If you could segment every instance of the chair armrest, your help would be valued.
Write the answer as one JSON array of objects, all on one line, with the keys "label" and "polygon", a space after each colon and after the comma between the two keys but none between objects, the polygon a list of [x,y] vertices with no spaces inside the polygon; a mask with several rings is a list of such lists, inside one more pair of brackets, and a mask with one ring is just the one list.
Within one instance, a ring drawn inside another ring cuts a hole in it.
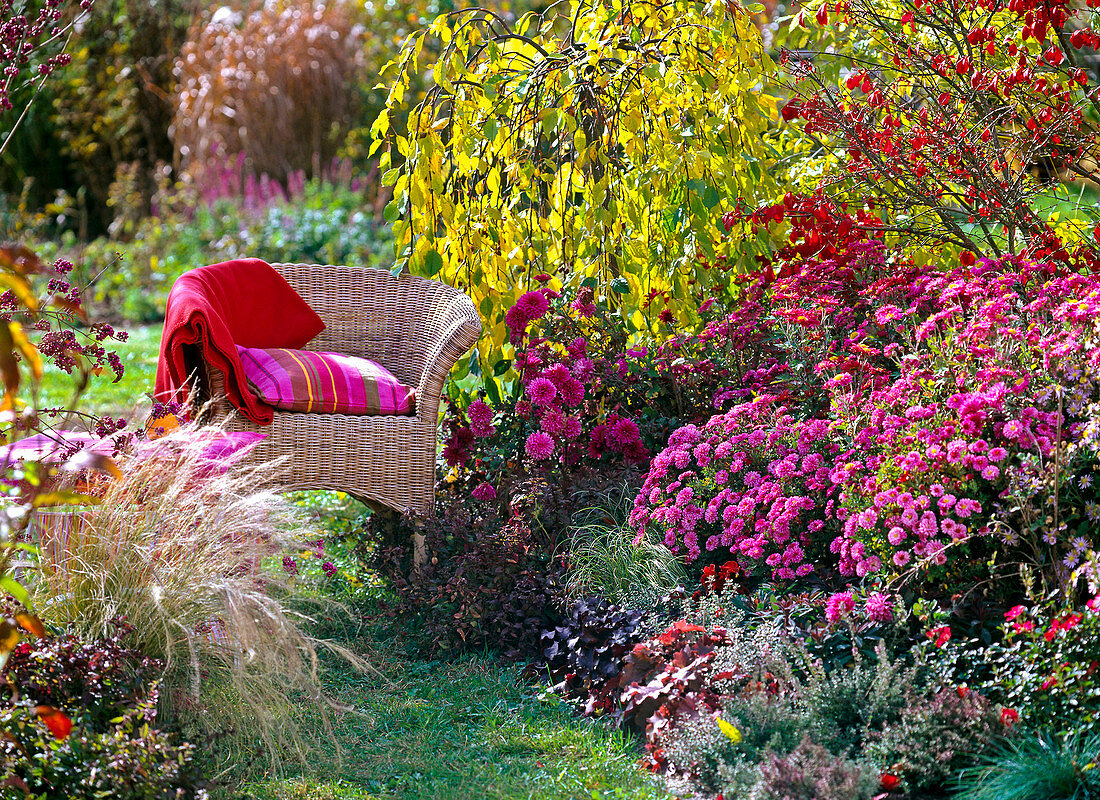
[{"label": "chair armrest", "polygon": [[452,300],[443,319],[442,331],[437,344],[428,352],[417,390],[417,415],[423,419],[435,422],[438,417],[440,401],[445,382],[454,365],[477,343],[482,331],[481,320],[470,298],[465,295],[459,295]]}]

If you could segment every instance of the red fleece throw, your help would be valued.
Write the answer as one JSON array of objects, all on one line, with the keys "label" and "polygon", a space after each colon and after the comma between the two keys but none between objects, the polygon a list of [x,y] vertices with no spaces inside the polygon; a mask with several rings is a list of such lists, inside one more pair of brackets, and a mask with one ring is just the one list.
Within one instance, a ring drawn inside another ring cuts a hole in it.
[{"label": "red fleece throw", "polygon": [[236,346],[248,347],[301,349],[325,328],[323,321],[273,267],[260,259],[241,259],[192,269],[178,278],[169,295],[155,383],[155,398],[163,402],[184,402],[189,373],[184,354],[185,345],[200,345],[206,364],[224,374],[227,398],[244,416],[258,424],[270,424],[273,418],[273,408],[259,401],[249,390]]}]

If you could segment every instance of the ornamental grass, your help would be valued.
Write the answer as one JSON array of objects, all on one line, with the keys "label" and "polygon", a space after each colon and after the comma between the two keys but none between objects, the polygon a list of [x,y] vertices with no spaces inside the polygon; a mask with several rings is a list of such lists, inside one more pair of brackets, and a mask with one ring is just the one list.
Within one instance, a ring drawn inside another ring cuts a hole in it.
[{"label": "ornamental grass", "polygon": [[328,711],[332,706],[319,689],[319,651],[331,651],[362,669],[365,665],[347,649],[312,637],[307,631],[310,617],[294,607],[279,563],[283,553],[303,539],[305,521],[292,504],[273,492],[256,487],[269,486],[279,464],[246,465],[238,453],[225,458],[210,457],[225,439],[219,428],[185,426],[118,458],[122,474],[106,486],[101,502],[82,511],[59,558],[44,557],[40,574],[31,591],[43,619],[89,640],[109,636],[120,619],[133,628],[129,644],[163,662],[166,712],[212,736],[228,736],[231,747],[261,745],[270,765],[277,770],[287,759],[304,763],[309,750],[297,709],[308,705],[310,726],[330,731]]}]

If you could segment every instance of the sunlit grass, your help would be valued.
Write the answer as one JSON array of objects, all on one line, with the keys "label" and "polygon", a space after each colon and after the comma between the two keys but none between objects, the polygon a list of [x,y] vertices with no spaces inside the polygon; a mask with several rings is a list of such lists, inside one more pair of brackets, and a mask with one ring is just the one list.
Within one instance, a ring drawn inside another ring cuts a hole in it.
[{"label": "sunlit grass", "polygon": [[[113,382],[113,374],[107,369],[102,375],[93,377],[78,406],[79,410],[93,413],[130,417],[136,410],[140,416],[150,405],[149,396],[153,390],[162,326],[158,325],[123,327],[130,336],[126,342],[106,341],[103,347],[117,352],[125,368],[123,378],[117,383]],[[67,407],[73,396],[74,378],[47,363],[38,398],[38,407]]]}]

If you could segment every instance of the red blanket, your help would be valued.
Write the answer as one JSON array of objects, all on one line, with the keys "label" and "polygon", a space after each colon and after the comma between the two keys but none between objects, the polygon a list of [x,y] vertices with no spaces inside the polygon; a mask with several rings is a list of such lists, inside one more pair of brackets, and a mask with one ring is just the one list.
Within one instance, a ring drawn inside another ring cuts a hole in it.
[{"label": "red blanket", "polygon": [[155,397],[162,402],[185,402],[189,370],[185,357],[185,345],[200,345],[206,365],[223,373],[228,400],[248,418],[259,424],[270,424],[273,418],[273,408],[259,401],[248,388],[236,347],[283,348],[301,349],[326,326],[313,310],[273,267],[260,259],[241,259],[192,269],[178,278],[169,295],[155,383]]}]

